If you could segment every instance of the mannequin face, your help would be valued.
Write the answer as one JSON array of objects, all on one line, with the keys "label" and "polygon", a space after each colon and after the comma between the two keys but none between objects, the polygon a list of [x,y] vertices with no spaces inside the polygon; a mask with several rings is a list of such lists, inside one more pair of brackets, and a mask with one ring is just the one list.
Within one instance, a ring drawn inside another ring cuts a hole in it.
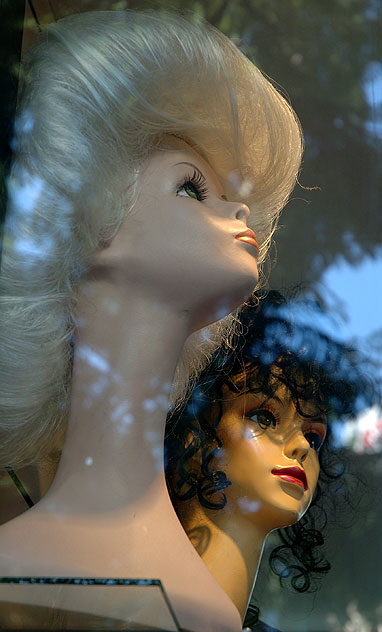
[{"label": "mannequin face", "polygon": [[246,240],[239,240],[236,236],[246,230],[249,210],[244,204],[229,202],[225,196],[223,187],[210,165],[194,150],[183,141],[174,138],[162,149],[156,150],[143,167],[139,177],[137,199],[110,247],[101,253],[100,260],[121,272],[128,283],[138,284],[152,295],[171,302],[180,310],[202,310],[211,312],[211,321],[227,314],[248,296],[257,282],[257,248]]},{"label": "mannequin face", "polygon": [[[319,414],[311,418],[301,417],[298,413],[287,389],[281,384],[274,397],[270,399],[260,393],[234,394],[228,387],[224,387],[223,413],[218,427],[218,433],[223,443],[222,454],[217,466],[224,471],[232,484],[225,492],[228,500],[227,510],[240,519],[249,520],[267,531],[294,523],[303,515],[310,503],[315,490],[320,470],[317,451],[324,441],[326,432],[326,420]],[[314,408],[308,404],[304,408],[304,412],[314,415]],[[290,471],[282,468],[295,468]]]}]

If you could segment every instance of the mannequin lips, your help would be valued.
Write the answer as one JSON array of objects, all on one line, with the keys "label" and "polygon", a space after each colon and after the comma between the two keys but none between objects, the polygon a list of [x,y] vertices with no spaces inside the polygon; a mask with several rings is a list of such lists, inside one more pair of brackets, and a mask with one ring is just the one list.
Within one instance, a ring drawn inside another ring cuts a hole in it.
[{"label": "mannequin lips", "polygon": [[248,229],[236,235],[236,239],[252,245],[258,249],[259,251],[259,247],[255,233],[250,229]]},{"label": "mannequin lips", "polygon": [[305,492],[308,488],[308,485],[306,476],[304,470],[298,467],[291,467],[289,468],[277,468],[273,469],[271,473],[281,478],[286,482],[292,483],[298,485],[304,489]]}]

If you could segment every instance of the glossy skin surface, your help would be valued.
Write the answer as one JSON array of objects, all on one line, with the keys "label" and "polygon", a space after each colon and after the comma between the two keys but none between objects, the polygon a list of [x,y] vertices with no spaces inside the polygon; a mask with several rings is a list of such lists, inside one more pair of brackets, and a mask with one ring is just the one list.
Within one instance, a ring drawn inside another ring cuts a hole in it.
[{"label": "glossy skin surface", "polygon": [[[248,520],[266,532],[272,529],[289,525],[297,521],[308,508],[315,490],[320,471],[317,450],[324,440],[326,431],[326,420],[319,416],[315,416],[313,409],[309,410],[309,418],[300,416],[285,387],[280,386],[273,398],[267,398],[265,394],[250,392],[243,394],[235,394],[226,387],[224,393],[223,410],[218,429],[219,435],[223,443],[219,465],[233,485],[226,490],[227,502],[227,509],[231,514],[232,520]],[[284,468],[295,468],[296,476],[295,480],[289,475],[276,475]]]},{"label": "glossy skin surface", "polygon": [[110,246],[99,255],[100,262],[118,269],[125,275],[127,284],[137,282],[144,291],[169,303],[178,311],[186,311],[192,315],[201,310],[205,312],[205,322],[196,322],[198,326],[211,322],[227,314],[249,295],[257,281],[257,249],[252,245],[236,239],[236,235],[246,230],[249,208],[243,204],[226,200],[223,187],[211,166],[193,149],[182,140],[174,138],[167,142],[165,148],[156,150],[143,167],[138,179],[138,193],[133,207]]},{"label": "glossy skin surface", "polygon": [[[228,385],[222,385],[222,399],[211,407],[209,414],[211,423],[215,423],[220,445],[214,453],[208,470],[225,475],[229,485],[213,495],[213,502],[222,504],[218,509],[205,508],[196,495],[187,500],[180,500],[177,506],[178,515],[191,541],[208,568],[244,617],[256,577],[266,536],[272,530],[291,525],[300,519],[309,506],[316,488],[320,469],[317,450],[325,439],[326,420],[316,412],[311,402],[303,402],[302,411],[297,408],[285,386],[277,382],[271,390],[272,398],[264,394],[255,390],[245,392],[244,384],[248,375],[242,374],[231,379],[233,391]],[[189,461],[190,471],[199,472],[202,458],[199,450]]]}]

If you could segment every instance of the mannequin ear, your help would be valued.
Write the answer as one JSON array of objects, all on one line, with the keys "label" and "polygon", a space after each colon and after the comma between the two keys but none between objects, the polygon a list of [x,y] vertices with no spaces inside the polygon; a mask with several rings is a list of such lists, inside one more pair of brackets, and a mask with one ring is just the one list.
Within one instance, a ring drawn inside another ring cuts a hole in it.
[{"label": "mannequin ear", "polygon": [[195,435],[190,431],[187,435],[185,440],[184,447],[184,455],[188,458],[186,458],[183,466],[184,470],[189,474],[190,478],[190,482],[193,480],[197,480],[201,475],[201,466],[202,454],[201,447],[198,446],[195,440]]},{"label": "mannequin ear", "polygon": [[193,442],[194,438],[194,435],[190,432],[189,432],[186,437],[185,441],[184,446],[185,449],[189,448]]},{"label": "mannequin ear", "polygon": [[109,248],[113,240],[112,238],[104,239],[106,238],[102,238],[99,240],[97,252],[101,252],[100,253]]},{"label": "mannequin ear", "polygon": [[[92,256],[89,267],[93,278],[102,278],[106,276],[120,280],[124,280],[127,271],[132,269],[134,258],[133,252],[134,250],[134,230],[130,230],[130,224],[128,225],[128,219],[124,217],[116,232],[112,237],[100,239],[96,252]],[[130,219],[130,223],[134,223],[134,219]]]}]

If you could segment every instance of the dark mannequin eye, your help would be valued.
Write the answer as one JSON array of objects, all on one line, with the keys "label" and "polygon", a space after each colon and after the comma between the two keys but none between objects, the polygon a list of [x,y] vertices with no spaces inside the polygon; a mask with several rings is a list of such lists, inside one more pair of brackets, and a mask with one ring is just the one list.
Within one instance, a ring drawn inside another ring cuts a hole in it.
[{"label": "dark mannequin eye", "polygon": [[199,200],[199,194],[197,189],[195,185],[191,182],[187,182],[179,189],[178,194],[182,196],[185,192],[185,195],[194,199]]},{"label": "dark mannequin eye", "polygon": [[306,439],[310,446],[312,448],[316,451],[319,451],[324,441],[324,437],[319,434],[320,433],[314,432],[308,432],[304,434],[305,439]]},{"label": "dark mannequin eye", "polygon": [[180,185],[177,190],[177,195],[183,197],[189,197],[198,201],[201,202],[207,198],[207,192],[208,194],[205,177],[201,174],[194,171],[192,177],[187,177]]},{"label": "dark mannequin eye", "polygon": [[250,411],[246,416],[248,418],[252,421],[256,423],[262,428],[275,428],[277,423],[275,416],[272,412],[266,409],[259,409],[254,411]]}]

